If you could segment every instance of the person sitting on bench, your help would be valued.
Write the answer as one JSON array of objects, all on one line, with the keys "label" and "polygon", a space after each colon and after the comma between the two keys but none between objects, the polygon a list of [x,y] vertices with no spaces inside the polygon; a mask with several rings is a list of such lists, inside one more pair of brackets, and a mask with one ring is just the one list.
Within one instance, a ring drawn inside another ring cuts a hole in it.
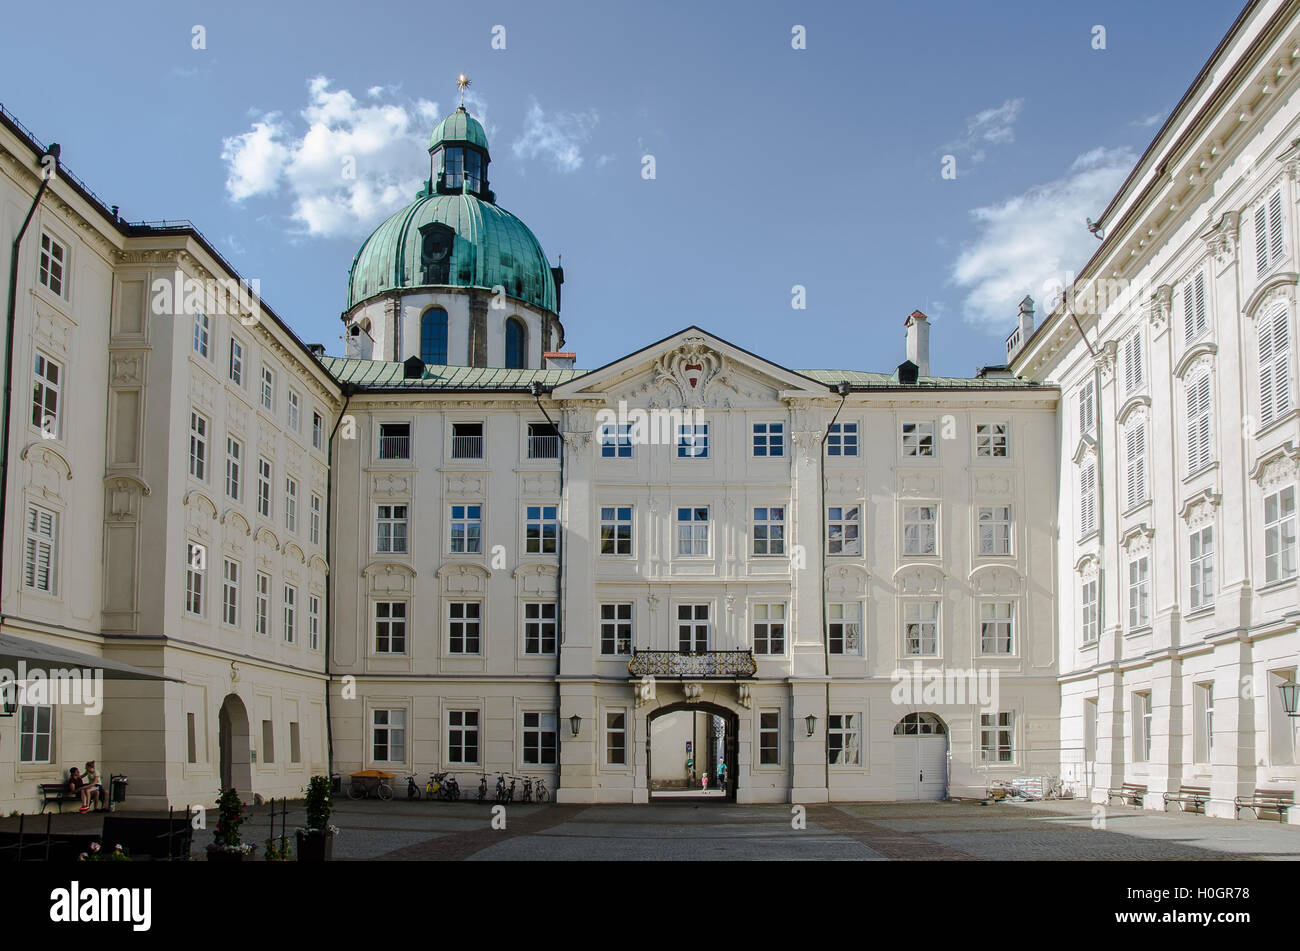
[{"label": "person sitting on bench", "polygon": [[90,791],[89,800],[101,809],[105,806],[105,792],[95,766],[95,760],[86,762],[83,779]]},{"label": "person sitting on bench", "polygon": [[71,792],[80,796],[82,804],[79,811],[83,814],[90,811],[90,800],[93,790],[87,784],[82,776],[78,767],[74,766],[69,769],[68,786]]}]

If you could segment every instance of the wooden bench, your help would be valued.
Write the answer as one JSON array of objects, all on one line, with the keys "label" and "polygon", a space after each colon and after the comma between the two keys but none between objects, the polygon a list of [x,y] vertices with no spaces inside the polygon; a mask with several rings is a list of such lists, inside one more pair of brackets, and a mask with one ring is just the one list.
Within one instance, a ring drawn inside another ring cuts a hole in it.
[{"label": "wooden bench", "polygon": [[1122,804],[1128,804],[1141,807],[1148,788],[1146,784],[1123,783],[1121,787],[1108,789],[1107,804],[1113,798],[1120,798]]},{"label": "wooden bench", "polygon": [[58,783],[39,783],[42,800],[41,814],[50,803],[57,803],[61,814],[63,802],[68,801],[80,802],[80,794],[71,789],[68,782]]},{"label": "wooden bench", "polygon": [[1281,820],[1285,821],[1287,810],[1294,806],[1294,791],[1286,789],[1256,789],[1252,795],[1235,797],[1235,814],[1238,818],[1242,808],[1250,808],[1258,819],[1260,810],[1273,810],[1278,812]]},{"label": "wooden bench", "polygon": [[1175,793],[1166,792],[1163,796],[1166,811],[1171,802],[1181,803],[1184,811],[1186,804],[1190,803],[1193,807],[1193,811],[1200,810],[1203,814],[1205,805],[1210,799],[1209,787],[1184,785]]}]

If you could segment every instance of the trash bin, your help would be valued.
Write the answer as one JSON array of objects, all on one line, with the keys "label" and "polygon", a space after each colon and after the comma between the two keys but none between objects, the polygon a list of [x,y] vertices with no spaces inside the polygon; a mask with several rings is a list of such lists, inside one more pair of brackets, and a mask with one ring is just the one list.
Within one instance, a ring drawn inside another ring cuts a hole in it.
[{"label": "trash bin", "polygon": [[333,795],[337,795],[341,794],[342,779],[341,774],[335,773],[331,773],[331,787]]},{"label": "trash bin", "polygon": [[128,778],[124,775],[112,775],[110,779],[110,798],[113,804],[121,803],[125,801],[126,797],[126,788],[128,784]]}]

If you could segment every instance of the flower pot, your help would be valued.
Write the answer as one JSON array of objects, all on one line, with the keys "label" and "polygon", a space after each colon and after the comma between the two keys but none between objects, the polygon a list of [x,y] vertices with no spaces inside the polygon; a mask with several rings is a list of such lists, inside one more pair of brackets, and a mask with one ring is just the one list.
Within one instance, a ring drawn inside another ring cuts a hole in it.
[{"label": "flower pot", "polygon": [[298,830],[296,833],[297,857],[299,861],[309,861],[318,862],[331,860],[333,834],[325,830]]}]

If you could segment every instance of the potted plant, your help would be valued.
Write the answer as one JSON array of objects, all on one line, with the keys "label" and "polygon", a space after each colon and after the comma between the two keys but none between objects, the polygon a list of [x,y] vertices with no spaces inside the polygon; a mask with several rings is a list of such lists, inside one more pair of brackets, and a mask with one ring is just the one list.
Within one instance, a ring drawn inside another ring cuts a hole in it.
[{"label": "potted plant", "polygon": [[339,830],[328,822],[332,812],[331,784],[328,776],[312,776],[307,787],[305,800],[306,816],[306,828],[296,830],[298,861],[326,861],[332,858],[332,840]]},{"label": "potted plant", "polygon": [[116,844],[111,851],[103,849],[99,841],[90,842],[89,851],[79,854],[78,861],[87,862],[132,861],[121,844]]},{"label": "potted plant", "polygon": [[234,787],[222,789],[218,800],[218,820],[214,835],[214,842],[207,846],[207,861],[241,861],[255,850],[256,845],[242,843],[240,827],[245,820],[244,805]]},{"label": "potted plant", "polygon": [[282,835],[277,837],[273,836],[268,838],[265,843],[265,851],[264,856],[266,861],[275,861],[286,862],[290,860],[290,852],[287,836]]}]

